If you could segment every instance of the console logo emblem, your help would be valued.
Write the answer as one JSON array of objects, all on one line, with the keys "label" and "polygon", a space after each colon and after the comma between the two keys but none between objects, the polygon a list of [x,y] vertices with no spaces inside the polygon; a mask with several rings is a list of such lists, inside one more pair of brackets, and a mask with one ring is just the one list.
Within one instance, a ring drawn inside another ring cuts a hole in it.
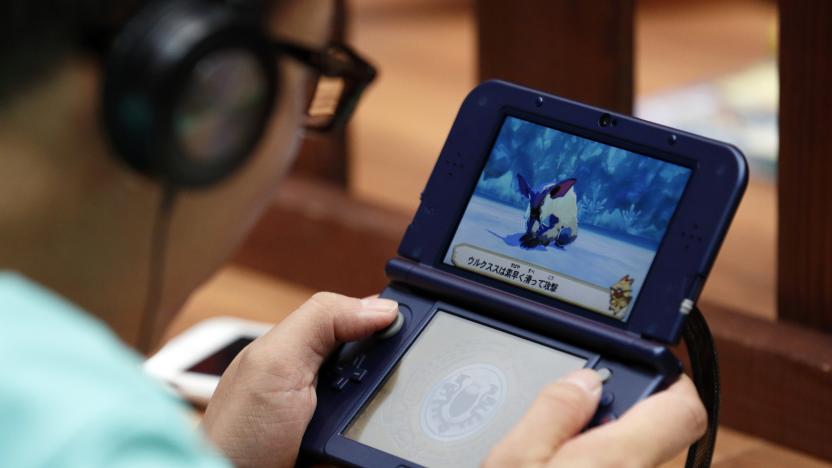
[{"label": "console logo emblem", "polygon": [[434,439],[445,442],[459,440],[472,435],[487,425],[496,414],[504,401],[507,388],[505,376],[497,367],[486,364],[472,364],[452,371],[434,385],[423,400],[421,407],[421,426],[424,433]]}]

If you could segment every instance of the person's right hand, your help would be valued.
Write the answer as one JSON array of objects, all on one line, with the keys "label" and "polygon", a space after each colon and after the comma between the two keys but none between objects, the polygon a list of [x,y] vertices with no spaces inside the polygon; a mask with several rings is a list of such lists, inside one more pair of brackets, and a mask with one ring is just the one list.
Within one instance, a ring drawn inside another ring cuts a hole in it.
[{"label": "person's right hand", "polygon": [[484,467],[653,467],[671,459],[698,439],[706,431],[707,415],[690,379],[683,375],[675,384],[633,406],[620,419],[581,433],[595,412],[601,393],[601,381],[595,371],[582,369],[546,387],[512,431],[494,448],[483,464]]}]

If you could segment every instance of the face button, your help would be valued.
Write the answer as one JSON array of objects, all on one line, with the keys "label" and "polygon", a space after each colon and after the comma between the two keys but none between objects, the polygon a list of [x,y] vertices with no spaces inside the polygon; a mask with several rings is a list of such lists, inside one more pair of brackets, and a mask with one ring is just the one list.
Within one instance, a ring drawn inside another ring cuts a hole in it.
[{"label": "face button", "polygon": [[598,411],[587,426],[589,428],[595,427],[617,420],[617,414],[602,407]]},{"label": "face button", "polygon": [[614,394],[608,390],[604,390],[602,394],[599,404],[600,406],[605,407],[609,406],[614,402],[615,398]]},{"label": "face button", "polygon": [[366,359],[366,355],[362,353],[354,355],[351,360],[344,361],[331,368],[331,374],[335,374],[330,386],[333,389],[339,391],[343,390],[349,382],[353,382],[357,383],[362,381],[366,376],[368,371],[362,366]]},{"label": "face button", "polygon": [[349,381],[349,379],[345,377],[336,377],[332,382],[330,386],[331,386],[332,389],[339,391],[343,390]]},{"label": "face button", "polygon": [[356,368],[357,369],[353,369],[349,376],[349,379],[354,382],[359,382],[363,380],[366,376],[367,375],[367,371],[366,369],[362,369]]}]

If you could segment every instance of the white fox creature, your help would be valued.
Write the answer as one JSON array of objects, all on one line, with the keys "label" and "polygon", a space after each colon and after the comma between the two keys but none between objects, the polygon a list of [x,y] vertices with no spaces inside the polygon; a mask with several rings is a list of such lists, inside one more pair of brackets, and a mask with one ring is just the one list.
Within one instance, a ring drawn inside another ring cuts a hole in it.
[{"label": "white fox creature", "polygon": [[575,240],[578,234],[577,205],[577,197],[574,190],[576,179],[572,178],[547,184],[538,191],[533,190],[522,175],[517,174],[520,193],[530,201],[525,213],[526,225],[526,232],[520,239],[522,248],[533,248],[539,245],[547,246],[553,244],[558,247],[563,247]]}]

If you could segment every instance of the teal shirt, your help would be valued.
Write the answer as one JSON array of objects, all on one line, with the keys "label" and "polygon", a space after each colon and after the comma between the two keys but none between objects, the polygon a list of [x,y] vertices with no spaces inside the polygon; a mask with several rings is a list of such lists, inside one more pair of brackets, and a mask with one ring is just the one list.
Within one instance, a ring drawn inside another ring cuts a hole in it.
[{"label": "teal shirt", "polygon": [[126,468],[131,467],[227,467],[230,463],[211,448],[188,417],[184,403],[143,374],[139,357],[121,343],[106,326],[61,298],[15,274],[0,272],[0,420],[0,466],[21,468],[32,467]]}]

